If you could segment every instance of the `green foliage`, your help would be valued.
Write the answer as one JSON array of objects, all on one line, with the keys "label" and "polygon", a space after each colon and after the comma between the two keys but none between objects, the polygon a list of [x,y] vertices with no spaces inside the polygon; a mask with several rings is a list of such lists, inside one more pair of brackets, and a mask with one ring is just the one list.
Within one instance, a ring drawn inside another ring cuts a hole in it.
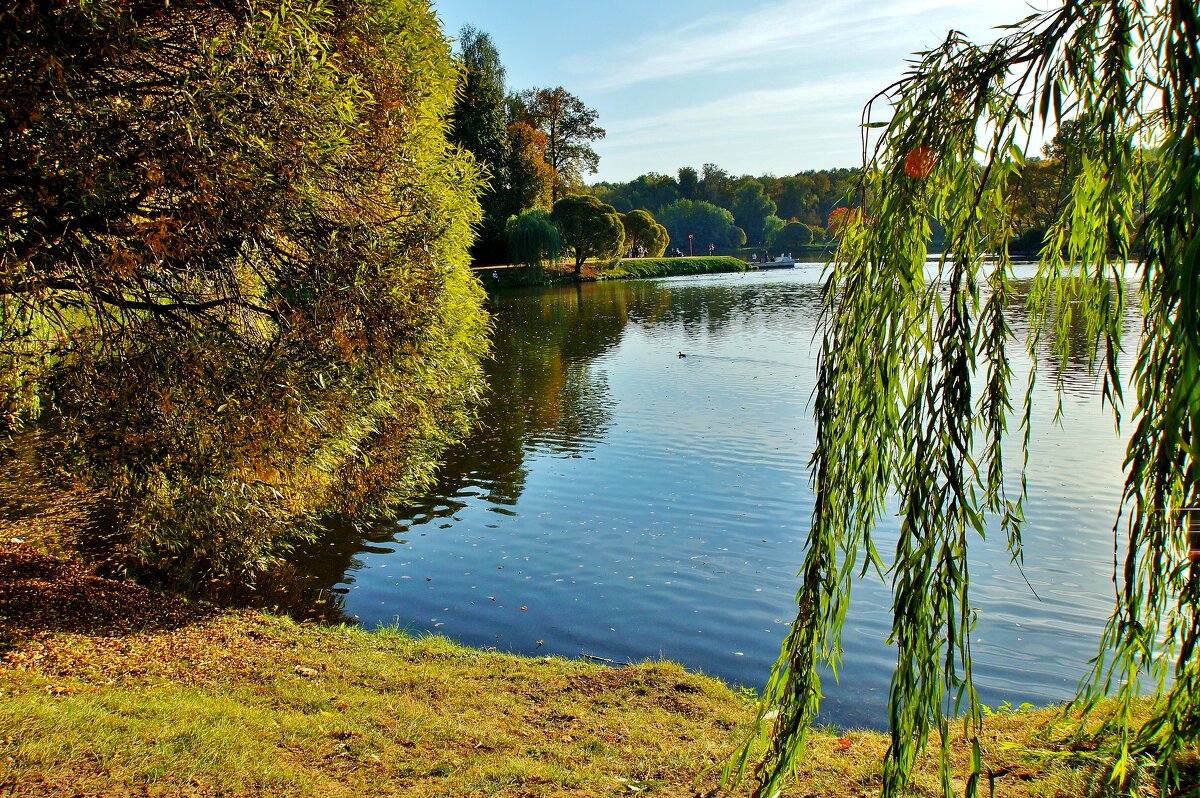
[{"label": "green foliage", "polygon": [[[1016,237],[1011,244],[1014,250],[1036,253],[1040,251],[1047,231],[1063,213],[1071,197],[1072,188],[1083,169],[1084,157],[1099,146],[1094,122],[1083,119],[1065,119],[1060,122],[1056,135],[1043,149],[1044,158],[1028,158],[1020,171],[1013,194],[1013,212]],[[1150,166],[1147,162],[1139,179],[1148,184]]]},{"label": "green foliage", "polygon": [[[845,215],[828,279],[816,400],[817,442],[811,463],[816,499],[798,598],[799,612],[759,704],[760,727],[771,732],[757,775],[760,795],[772,795],[797,762],[818,707],[821,668],[838,668],[842,620],[858,573],[873,566],[892,575],[896,667],[890,695],[892,741],[884,767],[884,794],[902,795],[921,750],[936,736],[945,762],[955,716],[972,755],[965,792],[977,794],[981,772],[980,711],[972,677],[969,637],[973,620],[967,550],[985,531],[997,526],[1019,564],[1026,447],[1016,455],[1003,444],[1010,427],[1028,442],[1031,402],[1014,395],[1009,304],[1026,301],[1013,290],[1006,243],[1014,231],[1013,196],[1030,131],[1072,116],[1094,120],[1065,204],[1049,227],[1031,303],[1030,348],[1049,330],[1059,357],[1068,357],[1072,319],[1081,320],[1096,347],[1084,354],[1104,375],[1102,394],[1128,432],[1123,515],[1114,528],[1124,558],[1115,606],[1079,705],[1090,711],[1106,692],[1115,698],[1102,715],[1113,794],[1132,795],[1147,764],[1157,772],[1162,794],[1191,794],[1196,784],[1185,768],[1200,742],[1200,566],[1189,560],[1180,508],[1200,504],[1200,268],[1200,153],[1195,146],[1200,114],[1200,25],[1194,3],[1154,5],[1065,1],[1060,8],[1024,19],[989,47],[978,47],[954,32],[882,96],[890,122],[866,124],[883,130],[863,173],[863,213]],[[1144,322],[1137,325],[1136,364],[1127,376],[1118,370],[1127,286],[1138,293]],[[874,526],[885,515],[899,517],[898,539],[890,564],[875,547]],[[932,219],[944,227],[948,250],[929,279],[925,266]],[[1143,728],[1135,716],[1139,683],[1156,687],[1152,715]],[[740,774],[757,748],[751,739],[731,768]],[[943,765],[943,793],[954,794],[949,765]],[[1139,263],[1123,266],[1135,246],[1145,253]]]},{"label": "green foliage", "polygon": [[601,184],[592,188],[592,192],[605,202],[624,212],[636,209],[644,209],[656,214],[663,208],[680,198],[679,190],[674,180],[668,176],[652,173],[641,176],[626,184],[614,185]]},{"label": "green foliage", "polygon": [[681,167],[678,171],[676,184],[679,198],[693,200],[699,198],[700,185],[699,184],[699,176],[696,170],[691,167]]},{"label": "green foliage", "polygon": [[761,183],[754,180],[743,181],[735,191],[730,209],[736,224],[745,231],[748,243],[752,245],[765,243],[767,234],[766,223],[769,218],[774,218],[778,206],[766,195]]},{"label": "green foliage", "polygon": [[584,261],[590,258],[605,259],[618,257],[623,250],[624,230],[618,213],[612,207],[589,195],[568,195],[555,203],[549,218],[559,230],[563,246],[573,251],[575,262],[575,278],[579,278]]},{"label": "green foliage", "polygon": [[734,187],[733,181],[727,172],[715,164],[705,163],[702,168],[700,183],[700,199],[714,205],[729,210],[732,205]]},{"label": "green foliage", "polygon": [[745,243],[745,233],[736,226],[732,215],[729,211],[703,201],[679,200],[662,210],[657,219],[667,230],[670,237],[670,245],[688,252],[689,234],[695,234],[694,245],[706,252],[710,243],[720,247],[738,247]]},{"label": "green foliage", "polygon": [[561,254],[562,244],[558,230],[551,221],[548,212],[540,208],[535,208],[509,218],[506,227],[506,236],[510,261],[524,264],[531,274],[535,273],[539,274],[545,263],[556,261]]},{"label": "green foliage", "polygon": [[483,169],[490,182],[479,197],[483,210],[483,219],[478,236],[472,248],[474,261],[495,263],[503,251],[504,226],[508,217],[522,208],[513,206],[508,189],[511,181],[507,171],[511,161],[511,146],[506,125],[506,74],[498,53],[489,35],[467,24],[461,29],[458,40],[462,78],[451,116],[450,140],[472,154]]},{"label": "green foliage", "polygon": [[788,252],[802,248],[812,243],[813,239],[812,230],[806,225],[796,222],[790,222],[776,231],[768,240],[768,248],[775,251]]},{"label": "green foliage", "polygon": [[512,214],[534,207],[550,208],[554,184],[558,181],[554,170],[546,161],[547,136],[523,122],[513,122],[507,126],[510,149],[506,172],[508,182],[503,195]]},{"label": "green foliage", "polygon": [[[804,172],[782,177],[771,175],[734,178],[714,164],[706,164],[702,176],[693,167],[680,168],[677,179],[655,173],[643,175],[627,183],[599,183],[591,187],[591,193],[622,211],[640,208],[648,209],[657,216],[664,208],[678,199],[702,200],[734,212],[735,192],[752,183],[758,183],[763,189],[766,197],[778,207],[771,212],[783,220],[823,226],[829,214],[852,190],[857,170],[838,168]],[[771,231],[764,227],[764,236]],[[771,224],[769,215],[766,223]]]},{"label": "green foliage", "polygon": [[769,248],[774,248],[774,238],[788,223],[776,216],[770,216],[765,220],[764,227],[764,242]]},{"label": "green foliage", "polygon": [[581,189],[584,174],[596,173],[599,157],[591,147],[591,143],[604,138],[606,131],[595,124],[598,117],[596,111],[585,106],[580,99],[560,86],[552,89],[533,88],[509,97],[508,110],[510,122],[523,122],[546,135],[547,139],[545,153],[546,161],[555,171],[556,179],[551,198],[555,201],[566,192]]},{"label": "green foliage", "polygon": [[487,343],[480,288],[464,267],[471,225],[478,221],[477,176],[470,159],[447,144],[445,116],[454,98],[456,71],[436,18],[425,1],[356,0],[299,7],[253,3],[229,6],[121,2],[16,5],[0,12],[0,158],[6,166],[0,189],[0,379],[9,428],[34,424],[41,432],[42,465],[72,486],[96,492],[112,507],[120,557],[135,565],[152,564],[181,580],[252,572],[276,557],[323,512],[377,512],[429,480],[441,449],[465,429],[482,382],[478,361]]},{"label": "green foliage", "polygon": [[621,214],[621,219],[625,234],[625,248],[638,246],[646,247],[648,257],[655,258],[661,257],[665,251],[669,241],[669,235],[665,227],[658,223],[648,211],[642,210],[635,210],[625,214]]},{"label": "green foliage", "polygon": [[614,269],[603,274],[606,279],[617,278],[652,278],[713,273],[729,273],[746,271],[748,267],[747,263],[739,258],[727,257],[703,257],[646,258],[625,259]]}]

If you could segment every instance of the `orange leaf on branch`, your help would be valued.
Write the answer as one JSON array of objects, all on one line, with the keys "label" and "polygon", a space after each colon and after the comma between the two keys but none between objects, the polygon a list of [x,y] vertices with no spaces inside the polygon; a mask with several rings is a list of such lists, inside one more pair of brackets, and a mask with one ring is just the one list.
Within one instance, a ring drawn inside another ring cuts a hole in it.
[{"label": "orange leaf on branch", "polygon": [[927,177],[932,171],[935,164],[935,157],[933,152],[929,147],[919,146],[908,152],[904,159],[903,166],[906,176],[915,179],[921,179]]}]

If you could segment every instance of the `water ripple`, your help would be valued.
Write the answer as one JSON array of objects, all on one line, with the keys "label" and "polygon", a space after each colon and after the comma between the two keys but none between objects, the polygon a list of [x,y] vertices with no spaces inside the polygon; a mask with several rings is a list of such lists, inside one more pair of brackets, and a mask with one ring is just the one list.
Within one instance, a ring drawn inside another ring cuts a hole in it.
[{"label": "water ripple", "polygon": [[[338,590],[345,591],[345,611],[367,624],[397,621],[415,631],[439,632],[468,643],[527,653],[591,654],[621,661],[668,657],[732,682],[761,687],[794,615],[797,582],[813,500],[805,467],[815,438],[810,414],[819,294],[814,269],[788,274],[706,277],[516,293],[498,298],[493,393],[478,435],[450,457],[436,489],[395,520],[393,531],[404,543],[363,548],[340,563]],[[979,615],[972,637],[980,695],[986,703],[1063,700],[1071,695],[1111,605],[1112,519],[1120,483],[1120,446],[1098,406],[1079,402],[1063,427],[1052,426],[1053,399],[1044,385],[1038,394],[1025,537],[1025,579],[1013,566],[997,529],[972,548],[972,597]],[[889,586],[873,576],[858,583],[845,627],[840,682],[825,678],[825,717],[847,726],[881,726],[895,651],[885,643],[891,627]],[[886,520],[879,540],[895,540],[894,522]]]}]

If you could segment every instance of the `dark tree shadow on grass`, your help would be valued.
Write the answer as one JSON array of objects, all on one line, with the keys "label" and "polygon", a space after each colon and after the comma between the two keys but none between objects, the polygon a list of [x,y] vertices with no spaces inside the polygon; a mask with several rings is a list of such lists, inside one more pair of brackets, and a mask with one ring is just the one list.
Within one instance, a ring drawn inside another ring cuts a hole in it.
[{"label": "dark tree shadow on grass", "polygon": [[83,564],[43,553],[24,543],[0,542],[0,630],[0,644],[43,633],[61,633],[109,637],[180,628],[210,616],[214,611],[210,606],[189,603],[179,598],[152,590],[134,583],[100,576]]}]

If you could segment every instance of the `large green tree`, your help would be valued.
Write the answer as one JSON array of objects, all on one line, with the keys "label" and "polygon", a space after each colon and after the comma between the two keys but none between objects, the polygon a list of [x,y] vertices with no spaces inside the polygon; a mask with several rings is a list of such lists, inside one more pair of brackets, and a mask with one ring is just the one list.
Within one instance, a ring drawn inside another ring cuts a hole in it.
[{"label": "large green tree", "polygon": [[727,210],[731,208],[734,189],[734,182],[728,172],[717,165],[712,163],[705,163],[702,168],[699,186],[699,199]]},{"label": "large green tree", "polygon": [[615,258],[621,253],[624,240],[624,230],[618,212],[591,195],[569,195],[555,202],[549,219],[558,228],[562,245],[572,250],[575,262],[574,273],[576,279],[580,278],[583,264],[589,258]]},{"label": "large green tree", "polygon": [[509,174],[511,144],[507,129],[506,110],[506,73],[497,50],[488,34],[466,24],[459,33],[458,40],[461,81],[451,117],[450,140],[471,153],[483,168],[488,182],[480,197],[483,213],[482,224],[472,249],[474,260],[486,263],[498,262],[504,255],[504,226],[508,216],[522,209],[514,206],[509,190],[511,181]]},{"label": "large green tree", "polygon": [[525,122],[547,136],[546,159],[559,178],[552,193],[555,201],[567,192],[580,189],[583,184],[583,175],[596,173],[599,157],[590,145],[605,137],[605,130],[596,124],[598,116],[596,111],[588,107],[577,97],[560,86],[553,88],[533,88],[510,97],[509,106],[510,121]]},{"label": "large green tree", "polygon": [[268,2],[210,3],[122,0],[100,4],[68,1],[54,4],[21,3],[0,9],[0,393],[5,431],[33,430],[42,468],[71,487],[93,491],[111,508],[118,553],[132,563],[154,563],[181,579],[246,572],[267,564],[322,512],[364,513],[380,510],[430,479],[439,451],[465,428],[481,381],[478,361],[487,340],[480,291],[464,266],[471,225],[479,219],[476,169],[446,140],[446,116],[453,102],[457,73],[438,23],[426,0],[339,0],[298,7]]},{"label": "large green tree", "polygon": [[545,263],[557,260],[562,248],[561,235],[549,218],[549,214],[544,208],[532,208],[516,216],[510,217],[506,225],[506,239],[510,262],[524,264],[531,282],[542,277],[542,269]]},{"label": "large green tree", "polygon": [[735,224],[732,214],[727,210],[702,201],[678,200],[658,213],[658,221],[668,230],[671,245],[687,252],[690,234],[694,235],[694,246],[707,253],[710,243],[720,247],[737,247],[745,244],[745,233]]},{"label": "large green tree", "polygon": [[797,222],[789,222],[773,232],[767,242],[769,249],[777,251],[781,253],[790,252],[812,243],[813,237],[812,231],[807,225]]},{"label": "large green tree", "polygon": [[700,189],[700,182],[698,172],[692,167],[682,167],[678,170],[676,182],[679,198],[693,200],[699,199]]},{"label": "large green tree", "polygon": [[669,242],[669,234],[665,227],[657,222],[652,214],[645,210],[638,209],[620,216],[625,233],[624,244],[626,248],[637,246],[646,247],[648,257],[661,257]]},{"label": "large green tree", "polygon": [[756,245],[765,243],[767,232],[766,226],[768,218],[775,215],[778,206],[767,195],[762,184],[755,179],[743,180],[734,193],[730,208],[736,224],[746,232],[748,243]]},{"label": "large green tree", "polygon": [[[952,722],[959,722],[972,755],[965,791],[977,793],[984,753],[969,651],[973,613],[967,552],[985,531],[998,532],[1020,562],[1024,453],[1006,445],[1006,431],[1015,427],[1020,439],[1032,422],[1029,401],[1019,398],[1009,347],[1035,346],[1047,334],[1065,359],[1075,318],[1098,346],[1085,353],[1104,374],[1102,397],[1111,404],[1128,439],[1122,516],[1115,525],[1114,609],[1080,702],[1106,730],[1109,789],[1118,794],[1139,794],[1148,763],[1163,795],[1195,795],[1195,762],[1200,722],[1200,563],[1189,557],[1182,508],[1200,504],[1200,22],[1195,3],[1067,2],[1016,24],[992,45],[977,46],[956,32],[920,58],[908,73],[867,108],[865,133],[879,132],[861,179],[862,212],[848,219],[829,271],[815,402],[817,437],[811,468],[816,495],[794,624],[761,699],[758,720],[771,736],[757,772],[760,795],[773,795],[798,758],[817,712],[822,668],[838,667],[841,626],[853,583],[867,562],[891,575],[897,660],[890,693],[891,744],[884,765],[884,794],[902,794],[919,752],[935,737],[946,754]],[[1030,132],[1069,116],[1087,117],[1096,124],[1065,204],[1048,231],[1034,291],[1027,300],[1013,288],[1005,243],[1013,229],[1012,196]],[[948,246],[931,280],[925,269],[931,216],[944,227]],[[1131,341],[1122,340],[1125,289],[1135,291],[1144,318]],[[886,514],[900,521],[891,561],[877,549],[876,522]],[[1028,301],[1034,315],[1027,341],[1014,341],[1010,304]],[[1138,721],[1138,688],[1155,688],[1147,721]],[[1116,355],[1125,346],[1137,352],[1132,371],[1123,374]],[[944,793],[954,791],[945,767]],[[1105,693],[1113,703],[1095,712]]]}]

